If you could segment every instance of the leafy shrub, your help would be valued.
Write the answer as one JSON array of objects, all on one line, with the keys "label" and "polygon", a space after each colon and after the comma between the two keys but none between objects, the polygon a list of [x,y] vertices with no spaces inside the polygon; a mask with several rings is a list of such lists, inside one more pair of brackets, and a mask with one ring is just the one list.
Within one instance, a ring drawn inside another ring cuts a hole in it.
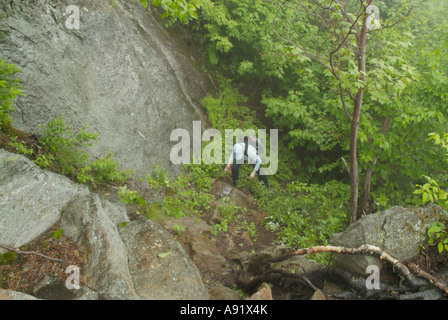
[{"label": "leafy shrub", "polygon": [[137,191],[128,189],[127,185],[118,187],[117,193],[123,203],[130,205],[130,204],[134,204],[141,208],[146,207],[147,203],[143,198],[141,195],[139,195]]},{"label": "leafy shrub", "polygon": [[161,198],[156,204],[160,206],[166,214],[177,217],[189,215],[197,215],[210,207],[210,203],[214,200],[214,196],[208,192],[211,187],[211,178],[204,175],[198,180],[199,184],[196,184],[195,177],[201,174],[199,170],[192,170],[192,172],[185,171],[174,179],[170,178],[165,169],[156,166],[155,170],[147,176],[147,181],[150,188],[161,193]]},{"label": "leafy shrub", "polygon": [[332,181],[323,185],[311,185],[303,183],[294,182],[287,185],[287,188],[276,188],[275,191],[263,189],[257,196],[260,207],[266,214],[264,225],[269,228],[276,230],[280,230],[279,235],[280,239],[285,245],[297,248],[307,247],[317,245],[328,245],[329,237],[334,233],[341,232],[348,224],[348,210],[347,206],[350,195],[350,190],[348,186],[342,183],[336,181]]},{"label": "leafy shrub", "polygon": [[147,8],[149,1],[156,7],[161,7],[164,11],[160,18],[169,18],[168,25],[175,23],[178,19],[182,23],[187,23],[192,20],[199,18],[196,12],[201,3],[201,0],[188,0],[190,1],[182,0],[139,0],[142,5]]},{"label": "leafy shrub", "polygon": [[45,149],[47,153],[53,157],[58,167],[63,174],[74,176],[77,169],[87,165],[90,157],[87,148],[93,145],[93,141],[97,141],[97,135],[87,132],[85,127],[83,127],[82,131],[75,135],[72,132],[70,126],[66,124],[63,117],[58,117],[41,126],[42,136],[39,141]]},{"label": "leafy shrub", "polygon": [[104,185],[112,183],[122,183],[131,177],[132,170],[118,171],[118,162],[112,159],[113,154],[111,153],[94,161],[90,161],[90,155],[88,150],[97,139],[97,135],[86,131],[87,127],[85,125],[80,132],[75,135],[72,131],[70,126],[66,124],[64,118],[58,117],[41,126],[42,136],[39,141],[45,149],[46,154],[38,156],[35,162],[43,167],[51,167],[61,173],[77,179],[80,183],[96,185]]},{"label": "leafy shrub", "polygon": [[21,89],[21,81],[14,76],[22,70],[11,64],[6,63],[4,60],[0,59],[0,130],[4,124],[10,123],[11,119],[9,114],[14,110],[13,103],[19,96],[24,95]]},{"label": "leafy shrub", "polygon": [[435,222],[428,228],[427,233],[429,238],[428,243],[428,244],[432,245],[433,244],[437,244],[438,250],[441,254],[444,249],[448,252],[448,232],[443,222]]},{"label": "leafy shrub", "polygon": [[78,182],[85,183],[89,181],[93,183],[98,183],[103,185],[113,183],[122,183],[129,179],[132,175],[132,170],[118,171],[118,161],[112,159],[114,153],[112,153],[104,157],[96,160],[85,166],[81,169],[77,175]]}]

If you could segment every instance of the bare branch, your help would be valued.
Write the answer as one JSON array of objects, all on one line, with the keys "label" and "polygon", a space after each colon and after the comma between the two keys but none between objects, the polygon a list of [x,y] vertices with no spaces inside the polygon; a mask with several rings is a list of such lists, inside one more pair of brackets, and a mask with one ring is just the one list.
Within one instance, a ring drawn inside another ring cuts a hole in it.
[{"label": "bare branch", "polygon": [[344,157],[341,157],[341,159],[344,164],[349,175],[349,176],[351,175],[349,167]]},{"label": "bare branch", "polygon": [[448,294],[448,287],[437,279],[431,275],[424,271],[419,268],[418,267],[418,266],[413,263],[411,263],[410,265],[409,263],[409,268],[411,268],[417,275],[422,277],[429,281],[432,284],[437,287],[441,290],[446,294]]},{"label": "bare branch", "polygon": [[380,248],[379,247],[367,244],[365,244],[357,248],[350,248],[335,246],[318,246],[307,248],[300,249],[293,252],[292,255],[298,255],[311,254],[321,252],[330,252],[344,254],[373,254],[379,256],[380,259],[388,262],[394,266],[398,270],[400,275],[406,278],[412,278],[412,275],[408,268],[402,263]]},{"label": "bare branch", "polygon": [[352,121],[352,119],[349,113],[348,112],[348,111],[345,101],[341,84],[339,84],[339,86],[340,92],[339,92],[341,100],[345,113],[347,117],[350,122]]},{"label": "bare branch", "polygon": [[31,251],[22,251],[22,250],[6,246],[7,245],[0,244],[0,248],[6,249],[7,250],[12,251],[18,254],[31,255],[36,255],[51,261],[59,262],[67,264],[72,264],[72,263],[61,259],[53,258],[43,254],[37,252]]},{"label": "bare branch", "polygon": [[[335,70],[334,69],[333,61],[333,57],[342,47],[345,43],[355,27],[358,22],[360,18],[365,12],[365,7],[357,16],[355,20],[351,25],[343,40],[340,43],[334,50],[330,52],[330,58],[329,56],[330,65],[332,69],[332,73],[335,75],[337,74]],[[368,7],[373,1],[374,0],[369,0]],[[340,80],[338,75],[336,79]]]}]

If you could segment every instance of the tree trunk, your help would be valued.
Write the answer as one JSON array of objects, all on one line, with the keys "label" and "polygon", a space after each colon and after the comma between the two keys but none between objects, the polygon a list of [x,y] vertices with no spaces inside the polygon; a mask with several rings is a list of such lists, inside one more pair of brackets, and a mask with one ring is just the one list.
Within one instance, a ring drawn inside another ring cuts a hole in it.
[{"label": "tree trunk", "polygon": [[[357,219],[358,205],[359,172],[358,166],[357,149],[357,141],[363,98],[364,88],[360,88],[355,97],[353,114],[351,124],[350,147],[350,168],[351,188],[350,211],[350,223],[354,223]],[[366,58],[367,36],[368,32],[367,23],[368,14],[365,14],[361,31],[358,36],[358,70],[360,74],[359,80],[365,84],[366,79]]]},{"label": "tree trunk", "polygon": [[[358,217],[363,214],[366,214],[370,213],[369,206],[369,199],[371,183],[373,175],[373,169],[376,164],[379,157],[377,154],[368,168],[366,172],[365,181],[364,183],[362,199],[359,212]],[[386,134],[390,127],[391,121],[392,120],[391,116],[386,116],[386,117],[383,121],[382,125],[381,132],[384,136]]]}]

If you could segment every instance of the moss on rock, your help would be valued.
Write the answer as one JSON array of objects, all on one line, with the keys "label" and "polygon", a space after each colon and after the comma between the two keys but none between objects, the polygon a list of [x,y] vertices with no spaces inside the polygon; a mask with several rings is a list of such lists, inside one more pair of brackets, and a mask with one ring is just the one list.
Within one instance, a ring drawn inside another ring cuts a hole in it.
[{"label": "moss on rock", "polygon": [[16,259],[17,259],[17,255],[16,253],[12,251],[8,251],[8,252],[4,254],[0,254],[0,265],[8,265],[13,264]]}]

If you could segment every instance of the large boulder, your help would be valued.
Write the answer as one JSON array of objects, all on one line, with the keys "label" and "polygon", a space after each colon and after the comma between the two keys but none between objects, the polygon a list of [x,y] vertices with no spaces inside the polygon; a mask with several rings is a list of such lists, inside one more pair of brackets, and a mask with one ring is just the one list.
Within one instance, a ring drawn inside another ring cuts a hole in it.
[{"label": "large boulder", "polygon": [[[88,193],[87,187],[76,185],[67,178],[41,169],[25,157],[0,149],[0,243],[12,247],[18,248],[30,242],[49,229],[60,219],[62,210],[78,195]],[[4,249],[0,249],[0,253],[4,253]]]},{"label": "large boulder", "polygon": [[10,290],[5,290],[0,288],[0,300],[40,300],[30,295],[19,292],[14,291]]},{"label": "large boulder", "polygon": [[[89,191],[87,187],[79,185],[62,176],[41,169],[25,157],[0,150],[0,243],[18,248],[31,241],[60,221],[64,234],[74,242],[82,255],[84,263],[80,268],[81,283],[87,287],[95,289],[95,294],[83,295],[83,299],[189,299],[209,299],[198,270],[180,244],[158,224],[145,220],[129,221],[124,205],[103,199],[99,195]],[[54,295],[55,287],[60,287],[59,282],[42,285],[40,291],[45,297],[50,290]],[[3,299],[21,296],[3,292]]]},{"label": "large boulder", "polygon": [[[348,227],[344,232],[333,235],[330,240],[331,245],[346,247],[357,248],[364,244],[376,245],[400,261],[404,261],[413,257],[418,253],[420,246],[425,244],[427,240],[427,229],[434,221],[448,221],[448,213],[438,206],[417,207],[407,208],[396,206],[385,211],[367,215],[363,217]],[[370,265],[376,265],[381,269],[383,265],[380,259],[372,255],[360,255],[334,254],[335,264],[342,267],[365,276],[366,274],[366,268]]]},{"label": "large boulder", "polygon": [[[67,123],[77,130],[86,124],[91,132],[98,134],[98,140],[92,150],[93,156],[102,156],[112,150],[123,169],[135,169],[138,176],[143,176],[152,171],[157,163],[171,172],[177,172],[179,168],[170,162],[170,149],[176,142],[170,142],[170,134],[174,128],[184,128],[192,134],[192,121],[199,120],[205,127],[206,119],[199,101],[210,92],[209,82],[192,64],[194,59],[186,55],[157,20],[159,15],[152,6],[146,11],[138,1],[77,0],[21,1],[5,0],[0,7],[0,14],[5,13],[7,17],[1,20],[9,34],[1,44],[2,58],[21,67],[26,96],[18,98],[17,111],[13,115],[14,126],[26,132],[39,133],[39,126],[58,116],[64,116]],[[65,12],[70,5],[79,8],[80,22],[79,29],[69,29],[66,25],[73,17],[74,11]]]},{"label": "large boulder", "polygon": [[87,194],[78,197],[65,209],[62,216],[61,225],[65,234],[71,238],[77,246],[86,262],[85,270],[81,270],[81,277],[82,281],[97,291],[101,299],[140,299],[135,291],[129,270],[127,251],[118,233],[117,228],[108,216],[108,210],[109,206],[104,207],[98,195],[94,194]]},{"label": "large boulder", "polygon": [[188,254],[199,269],[204,272],[216,276],[221,275],[226,269],[226,258],[222,255],[220,251],[206,235],[202,233],[195,233],[189,230],[187,230],[178,237],[178,239],[182,244]]},{"label": "large boulder", "polygon": [[135,290],[141,299],[186,300],[199,300],[210,299],[209,295],[201,279],[201,277],[197,268],[180,244],[160,225],[154,222],[148,220],[144,222],[140,221],[134,221],[119,230],[128,253],[128,263]]}]

